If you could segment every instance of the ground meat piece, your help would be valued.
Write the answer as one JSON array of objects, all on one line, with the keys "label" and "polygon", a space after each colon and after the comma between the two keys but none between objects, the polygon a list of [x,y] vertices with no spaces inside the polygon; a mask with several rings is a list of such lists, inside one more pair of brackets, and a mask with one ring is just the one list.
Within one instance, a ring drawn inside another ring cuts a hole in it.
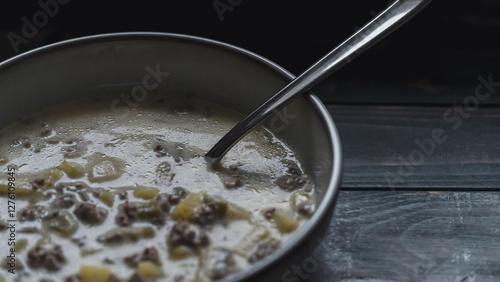
[{"label": "ground meat piece", "polygon": [[123,261],[129,266],[133,268],[135,268],[140,261],[140,255],[138,254],[133,254],[128,256],[124,258],[123,257]]},{"label": "ground meat piece", "polygon": [[45,130],[44,128],[40,134],[41,137],[47,137],[51,135],[52,131],[52,129],[50,128],[45,128]]},{"label": "ground meat piece", "polygon": [[134,273],[128,280],[128,282],[143,282],[143,281],[141,277],[138,273]]},{"label": "ground meat piece", "polygon": [[20,214],[21,218],[20,219],[21,222],[26,221],[32,221],[36,219],[37,219],[37,215],[35,211],[32,209],[28,208],[23,210],[22,210]]},{"label": "ground meat piece", "polygon": [[231,251],[227,250],[220,250],[217,254],[214,266],[212,270],[212,278],[215,279],[221,279],[223,278],[228,274],[230,266],[234,265],[234,260],[233,260]]},{"label": "ground meat piece", "polygon": [[160,145],[156,145],[153,150],[156,154],[157,157],[162,157],[167,155],[167,151],[166,148]]},{"label": "ground meat piece", "polygon": [[300,176],[296,175],[286,175],[279,178],[276,183],[282,189],[288,192],[290,192],[301,188],[305,185],[306,181]]},{"label": "ground meat piece", "polygon": [[168,201],[171,205],[175,205],[179,203],[181,198],[179,195],[176,195],[168,194]]},{"label": "ground meat piece", "polygon": [[[161,202],[132,203],[128,201],[120,206],[120,210],[115,219],[116,223],[120,226],[127,226],[131,225],[134,221],[138,220],[143,221],[147,221],[157,225],[161,225],[165,224],[166,218],[164,214],[165,210],[162,209]],[[168,211],[170,207],[166,207],[162,207]],[[163,206],[168,205],[166,201]]]},{"label": "ground meat piece", "polygon": [[0,231],[3,231],[7,229],[8,225],[6,222],[2,221],[0,221]]},{"label": "ground meat piece", "polygon": [[122,207],[124,214],[128,217],[132,219],[137,219],[138,217],[138,209],[136,205],[137,204],[131,203],[127,201]]},{"label": "ground meat piece", "polygon": [[109,282],[121,282],[125,280],[123,280],[118,278],[116,275],[112,274],[111,275],[108,281]]},{"label": "ground meat piece", "polygon": [[121,192],[118,196],[119,196],[119,199],[124,200],[126,200],[128,197],[128,193],[125,191]]},{"label": "ground meat piece", "polygon": [[158,214],[156,215],[151,217],[149,221],[150,222],[153,224],[158,225],[164,225],[166,221],[166,216],[163,214]]},{"label": "ground meat piece", "polygon": [[170,246],[175,246],[184,245],[189,247],[196,248],[207,246],[209,242],[209,239],[205,232],[200,228],[195,226],[190,226],[187,222],[183,221],[178,221],[172,228],[169,235],[167,240]]},{"label": "ground meat piece", "polygon": [[120,213],[115,217],[115,221],[118,226],[122,226],[122,227],[126,226],[130,226],[132,224],[132,220],[125,214],[124,213]]},{"label": "ground meat piece", "polygon": [[313,214],[314,210],[314,204],[311,200],[307,200],[302,202],[297,205],[297,211],[302,214],[306,216],[310,216]]},{"label": "ground meat piece", "polygon": [[30,206],[20,211],[20,216],[19,221],[23,222],[24,221],[33,221],[35,220],[44,218],[48,216],[48,214],[47,210],[44,206],[40,206],[36,205],[34,206]]},{"label": "ground meat piece", "polygon": [[62,265],[66,260],[63,254],[61,246],[57,245],[50,249],[44,249],[40,246],[37,246],[29,251],[27,255],[27,260],[29,265],[33,268],[37,268],[42,267],[50,271],[56,271],[60,270]]},{"label": "ground meat piece", "polygon": [[150,248],[145,248],[143,252],[142,251],[142,256],[138,254],[134,254],[124,258],[124,262],[128,264],[128,265],[132,267],[136,267],[139,262],[144,261],[150,261],[158,265],[159,266],[161,266],[161,262],[160,260],[158,251],[153,247],[148,247]]},{"label": "ground meat piece", "polygon": [[159,164],[156,169],[157,174],[159,174],[161,176],[166,176],[171,169],[171,164],[168,162],[163,162]]},{"label": "ground meat piece", "polygon": [[93,224],[98,224],[102,223],[107,216],[108,213],[106,209],[99,207],[94,204],[88,203],[80,203],[80,204],[76,206],[75,210],[73,212],[77,217],[79,219],[83,222]]},{"label": "ground meat piece", "polygon": [[200,247],[208,245],[208,238],[206,234],[203,230],[196,228],[192,227],[186,231],[184,234],[184,239],[186,243],[190,246],[196,247]]},{"label": "ground meat piece", "polygon": [[205,226],[209,225],[213,223],[219,218],[223,215],[217,203],[215,202],[210,202],[208,203],[203,204],[198,208],[197,208],[192,217],[192,222],[199,224],[201,226]]},{"label": "ground meat piece", "polygon": [[139,212],[137,207],[136,204],[127,201],[121,206],[121,210],[117,215],[115,219],[117,225],[122,226],[130,226],[133,222],[135,220],[138,218]]},{"label": "ground meat piece", "polygon": [[36,191],[40,189],[40,188],[44,186],[45,182],[46,181],[42,178],[37,178],[33,181],[32,185],[32,189]]},{"label": "ground meat piece", "polygon": [[290,160],[284,159],[282,159],[281,162],[287,169],[287,173],[292,175],[296,175],[300,176],[302,173],[297,164],[297,163],[294,162]]},{"label": "ground meat piece", "polygon": [[182,275],[177,275],[174,277],[174,281],[176,282],[180,282],[185,281],[185,277]]},{"label": "ground meat piece", "polygon": [[173,195],[177,196],[181,199],[184,199],[189,193],[190,192],[186,189],[182,187],[177,187],[173,188]]},{"label": "ground meat piece", "polygon": [[89,187],[84,183],[80,182],[76,182],[78,183],[75,183],[74,187],[78,190],[80,190]]},{"label": "ground meat piece", "polygon": [[168,238],[168,243],[173,246],[177,246],[183,244],[184,242],[184,233],[188,227],[188,225],[186,222],[180,221],[182,222],[178,222],[173,226]]},{"label": "ground meat piece", "polygon": [[76,158],[81,157],[83,153],[81,148],[76,145],[72,145],[74,146],[70,146],[62,148],[62,152],[64,157],[67,158]]},{"label": "ground meat piece", "polygon": [[171,196],[173,196],[173,195],[165,193],[162,193],[158,195],[155,200],[158,202],[160,208],[165,212],[169,212],[170,210],[170,206]]},{"label": "ground meat piece", "polygon": [[75,201],[75,196],[72,194],[64,194],[64,195],[54,200],[52,204],[53,204],[53,207],[58,208],[65,208],[65,209],[69,208],[75,204],[76,200]]},{"label": "ground meat piece", "polygon": [[85,236],[81,236],[83,237],[79,237],[71,238],[71,242],[75,243],[77,246],[81,247],[85,245],[87,237]]},{"label": "ground meat piece", "polygon": [[257,249],[254,254],[251,255],[248,260],[250,263],[254,263],[264,258],[272,253],[277,249],[280,247],[280,241],[277,241],[273,240],[271,241],[267,241],[262,243],[258,245]]},{"label": "ground meat piece", "polygon": [[158,252],[155,247],[151,247],[144,249],[142,256],[141,261],[150,261],[160,266],[161,264],[161,263]]},{"label": "ground meat piece", "polygon": [[235,178],[234,180],[226,181],[224,181],[224,187],[228,189],[232,189],[242,187],[244,184],[241,180],[240,178]]},{"label": "ground meat piece", "polygon": [[44,185],[45,181],[43,178],[36,178],[33,183],[40,186]]},{"label": "ground meat piece", "polygon": [[80,282],[81,280],[81,278],[79,274],[74,274],[76,275],[73,275],[66,277],[64,281],[67,282]]},{"label": "ground meat piece", "polygon": [[141,277],[138,273],[135,273],[126,281],[131,282],[153,282],[157,279]]},{"label": "ground meat piece", "polygon": [[264,212],[264,217],[267,219],[272,219],[276,210],[276,208],[271,208],[265,211]]}]

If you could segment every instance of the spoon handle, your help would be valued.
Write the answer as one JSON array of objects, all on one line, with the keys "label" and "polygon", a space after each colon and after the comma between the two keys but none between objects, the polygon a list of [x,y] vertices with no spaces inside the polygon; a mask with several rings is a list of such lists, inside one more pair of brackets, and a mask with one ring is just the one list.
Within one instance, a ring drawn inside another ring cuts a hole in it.
[{"label": "spoon handle", "polygon": [[218,142],[205,156],[205,158],[211,167],[216,167],[224,155],[242,138],[252,129],[259,124],[266,118],[276,112],[331,74],[349,62],[358,55],[369,48],[403,24],[431,1],[429,0],[397,0],[368,23],[326,55],[316,62],[308,69],[242,120],[234,127],[222,138]]}]

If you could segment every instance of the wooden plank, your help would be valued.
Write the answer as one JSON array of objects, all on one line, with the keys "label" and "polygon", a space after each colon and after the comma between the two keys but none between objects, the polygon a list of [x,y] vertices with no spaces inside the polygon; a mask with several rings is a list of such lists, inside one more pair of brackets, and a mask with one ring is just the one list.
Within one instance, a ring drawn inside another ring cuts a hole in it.
[{"label": "wooden plank", "polygon": [[342,186],[346,189],[370,189],[374,188],[395,189],[467,189],[500,190],[500,107],[483,107],[479,105],[477,109],[446,107],[329,105],[328,108],[339,130],[344,154],[344,177]]},{"label": "wooden plank", "polygon": [[318,264],[317,271],[311,274],[310,281],[500,281],[500,192],[399,192],[341,191],[337,204],[335,215],[327,234],[319,238],[325,244],[319,256],[323,259]]},{"label": "wooden plank", "polygon": [[481,74],[470,74],[470,77],[465,81],[452,82],[434,81],[427,77],[423,76],[416,76],[412,79],[400,80],[355,80],[351,79],[345,80],[340,80],[333,76],[327,79],[312,90],[325,104],[355,104],[384,105],[444,105],[463,104],[465,99],[469,96],[475,96],[477,88],[482,93],[487,94],[482,82],[489,79],[491,74],[491,83],[497,86],[490,89],[492,94],[488,98],[481,101],[481,105],[496,106],[500,105],[500,95],[496,95],[500,90],[500,73],[485,73]]}]

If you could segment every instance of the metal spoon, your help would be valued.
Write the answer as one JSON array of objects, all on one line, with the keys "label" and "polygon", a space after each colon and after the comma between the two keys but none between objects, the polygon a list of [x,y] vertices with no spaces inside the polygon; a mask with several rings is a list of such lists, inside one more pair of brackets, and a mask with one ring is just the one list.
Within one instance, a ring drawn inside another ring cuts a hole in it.
[{"label": "metal spoon", "polygon": [[431,1],[429,0],[397,0],[363,27],[300,75],[242,120],[225,135],[205,156],[207,163],[214,169],[226,153],[242,138],[252,129],[268,117],[279,110],[331,74],[349,62],[355,57],[363,52],[403,24]]}]

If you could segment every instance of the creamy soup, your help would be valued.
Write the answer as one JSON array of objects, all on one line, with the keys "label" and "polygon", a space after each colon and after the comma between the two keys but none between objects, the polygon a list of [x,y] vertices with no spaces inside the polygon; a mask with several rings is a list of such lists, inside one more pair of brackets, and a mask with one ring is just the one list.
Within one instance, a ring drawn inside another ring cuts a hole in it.
[{"label": "creamy soup", "polygon": [[156,95],[143,102],[135,109],[122,108],[119,112],[112,111],[113,94],[60,105],[21,119],[0,132],[0,238],[2,254],[0,281],[209,281],[221,279],[245,269],[280,248],[314,211],[313,196],[314,187],[290,148],[270,131],[262,127],[255,130],[237,144],[227,155],[216,170],[209,169],[203,155],[243,116],[228,109],[191,98],[177,99]]}]

